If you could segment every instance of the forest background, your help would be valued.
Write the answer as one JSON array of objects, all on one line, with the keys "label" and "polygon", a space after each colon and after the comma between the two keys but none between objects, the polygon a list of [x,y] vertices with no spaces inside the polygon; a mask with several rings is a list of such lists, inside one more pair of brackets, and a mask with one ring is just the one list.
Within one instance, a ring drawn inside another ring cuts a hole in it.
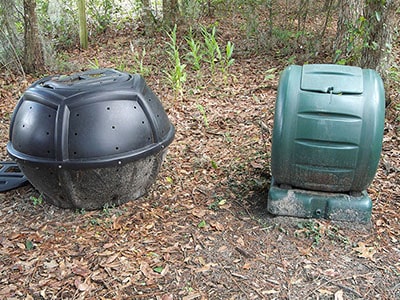
[{"label": "forest background", "polygon": [[[178,132],[156,183],[145,197],[117,207],[105,207],[100,211],[63,210],[46,203],[31,185],[0,194],[0,296],[9,299],[317,299],[400,299],[400,175],[400,119],[399,0],[298,0],[294,1],[272,0],[165,0],[161,1],[109,0],[26,0],[14,1],[0,0],[0,128],[3,160],[9,159],[5,149],[11,113],[24,90],[37,79],[50,74],[68,74],[90,69],[113,68],[131,73],[140,73],[159,97]],[[368,190],[374,203],[371,224],[346,223],[320,219],[312,220],[271,216],[266,211],[266,198],[271,181],[270,154],[275,97],[280,73],[290,64],[331,63],[376,69],[384,80],[386,97],[386,120],[381,161],[375,178]]]}]

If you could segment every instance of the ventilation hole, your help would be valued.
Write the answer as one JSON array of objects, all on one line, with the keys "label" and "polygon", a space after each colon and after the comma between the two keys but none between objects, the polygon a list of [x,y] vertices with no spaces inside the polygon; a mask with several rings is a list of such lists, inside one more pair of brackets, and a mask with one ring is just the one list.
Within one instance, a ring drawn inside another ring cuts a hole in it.
[{"label": "ventilation hole", "polygon": [[157,116],[158,119],[160,117],[158,113]]},{"label": "ventilation hole", "polygon": [[151,97],[150,99],[149,97],[148,101],[152,101]]},{"label": "ventilation hole", "polygon": [[145,121],[142,121],[142,124],[145,124]]},{"label": "ventilation hole", "polygon": [[78,113],[77,112],[76,117],[79,117],[81,115]]},{"label": "ventilation hole", "polygon": [[29,109],[32,109],[32,106],[30,106]]},{"label": "ventilation hole", "polygon": [[150,141],[151,139],[149,136],[147,140]]},{"label": "ventilation hole", "polygon": [[48,115],[49,119],[52,115],[50,114]]},{"label": "ventilation hole", "polygon": [[50,154],[51,152],[52,151],[48,150],[47,153]]},{"label": "ventilation hole", "polygon": [[119,150],[119,147],[115,147],[116,150]]},{"label": "ventilation hole", "polygon": [[75,155],[77,155],[77,152],[75,151],[72,153]]},{"label": "ventilation hole", "polygon": [[23,129],[25,126],[26,125],[22,125]]},{"label": "ventilation hole", "polygon": [[135,106],[132,108],[137,109],[137,107]]},{"label": "ventilation hole", "polygon": [[46,135],[50,135],[50,133],[48,132],[46,132]]},{"label": "ventilation hole", "polygon": [[110,107],[105,108],[108,110],[110,110]]},{"label": "ventilation hole", "polygon": [[78,134],[79,133],[75,132],[74,135],[77,136]]},{"label": "ventilation hole", "polygon": [[113,129],[115,129],[117,127],[113,125],[113,126],[110,127]]}]

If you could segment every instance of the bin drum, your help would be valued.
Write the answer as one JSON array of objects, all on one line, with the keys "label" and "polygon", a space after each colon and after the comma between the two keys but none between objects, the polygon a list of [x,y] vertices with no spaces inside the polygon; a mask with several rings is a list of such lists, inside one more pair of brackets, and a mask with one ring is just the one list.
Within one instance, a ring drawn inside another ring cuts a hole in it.
[{"label": "bin drum", "polygon": [[277,186],[284,186],[293,188],[324,192],[359,193],[367,188],[375,176],[381,152],[384,124],[385,100],[383,83],[379,75],[373,70],[350,66],[334,65],[320,65],[316,64],[300,66],[293,65],[284,70],[279,83],[275,111],[272,144],[271,165],[272,175]]},{"label": "bin drum", "polygon": [[51,203],[64,208],[98,209],[107,204],[118,205],[144,195],[156,178],[169,145],[173,140],[175,131],[159,99],[146,84],[143,78],[137,74],[132,75],[111,69],[100,69],[69,75],[50,76],[37,81],[25,91],[14,111],[10,128],[10,140],[7,146],[8,153],[17,163],[30,182],[44,195],[44,199]]}]

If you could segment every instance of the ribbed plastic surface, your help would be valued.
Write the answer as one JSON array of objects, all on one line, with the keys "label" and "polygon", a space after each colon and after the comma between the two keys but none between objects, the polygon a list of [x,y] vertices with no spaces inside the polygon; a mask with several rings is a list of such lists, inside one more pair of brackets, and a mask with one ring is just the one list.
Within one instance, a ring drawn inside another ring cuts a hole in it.
[{"label": "ribbed plastic surface", "polygon": [[375,71],[356,67],[333,65],[308,65],[304,66],[290,66],[282,74],[279,85],[275,111],[271,162],[272,174],[277,184],[282,184],[298,188],[318,191],[335,192],[361,192],[369,185],[375,175],[381,152],[384,123],[384,90],[382,80]]},{"label": "ribbed plastic surface", "polygon": [[19,165],[29,180],[45,197],[49,201],[61,207],[73,207],[90,209],[101,208],[105,203],[118,204],[140,197],[154,181],[160,167],[168,146],[173,140],[175,131],[159,99],[149,88],[141,76],[124,73],[111,69],[104,69],[85,72],[68,76],[55,76],[41,79],[28,88],[18,103],[14,111],[10,128],[10,140],[7,146],[8,153]]},{"label": "ribbed plastic surface", "polygon": [[171,143],[174,136],[174,129],[167,116],[161,103],[155,94],[149,89],[141,75],[132,75],[108,69],[90,71],[70,76],[62,76],[50,77],[40,80],[27,89],[14,110],[10,128],[10,141],[7,146],[8,152],[14,159],[72,168],[95,167],[118,164],[139,159],[159,151]]}]

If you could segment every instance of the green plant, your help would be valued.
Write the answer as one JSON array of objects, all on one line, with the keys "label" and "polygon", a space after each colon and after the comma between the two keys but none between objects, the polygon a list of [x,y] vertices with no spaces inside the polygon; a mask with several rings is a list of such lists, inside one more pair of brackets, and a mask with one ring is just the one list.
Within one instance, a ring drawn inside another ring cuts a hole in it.
[{"label": "green plant", "polygon": [[130,50],[133,55],[134,66],[135,65],[136,66],[133,71],[133,73],[138,73],[144,76],[146,76],[150,74],[150,69],[144,65],[144,59],[146,55],[146,50],[144,46],[141,53],[135,50],[133,45],[134,44],[130,43]]},{"label": "green plant", "polygon": [[43,197],[41,193],[38,197],[32,196],[31,195],[30,199],[32,202],[34,206],[41,205],[43,202]]},{"label": "green plant", "polygon": [[295,233],[296,237],[297,236],[301,233],[305,235],[305,237],[310,238],[313,240],[312,246],[318,246],[321,240],[322,236],[321,224],[319,222],[312,220],[308,220],[310,221],[302,222],[297,224],[298,229]]},{"label": "green plant", "polygon": [[209,127],[208,117],[207,119],[207,117],[205,108],[200,104],[196,104],[198,105],[196,106],[200,113],[201,113],[204,125],[206,126],[204,127]]},{"label": "green plant", "polygon": [[171,70],[169,72],[165,71],[168,80],[172,86],[177,96],[178,93],[182,95],[183,93],[183,86],[186,80],[187,76],[185,69],[186,65],[181,63],[179,49],[177,42],[177,26],[175,25],[171,33],[167,33],[170,40],[167,44],[168,46],[167,53],[169,57],[170,62],[172,66]]},{"label": "green plant", "polygon": [[91,69],[100,69],[100,65],[98,60],[96,57],[92,60],[94,61],[89,61],[88,66]]},{"label": "green plant", "polygon": [[95,30],[99,33],[104,32],[111,23],[113,18],[113,14],[117,13],[121,11],[121,7],[118,5],[116,5],[116,1],[110,0],[89,0],[86,5],[87,9],[88,19],[95,25]]},{"label": "green plant", "polygon": [[190,50],[187,54],[187,59],[192,65],[193,70],[198,71],[201,69],[201,63],[203,56],[203,54],[201,50],[201,46],[199,42],[194,39],[192,29],[190,26],[189,35],[186,39],[188,45]]},{"label": "green plant", "polygon": [[205,56],[205,60],[210,66],[212,74],[214,74],[215,68],[215,64],[220,61],[222,60],[222,54],[216,38],[216,26],[212,26],[210,33],[206,27],[202,27],[202,33],[204,40],[206,51],[204,55]]},{"label": "green plant", "polygon": [[236,59],[232,58],[233,53],[234,49],[234,44],[230,41],[228,41],[225,48],[225,56],[223,62],[222,60],[222,65],[221,69],[223,74],[224,74],[225,80],[228,72],[228,69],[232,66],[235,60]]}]

